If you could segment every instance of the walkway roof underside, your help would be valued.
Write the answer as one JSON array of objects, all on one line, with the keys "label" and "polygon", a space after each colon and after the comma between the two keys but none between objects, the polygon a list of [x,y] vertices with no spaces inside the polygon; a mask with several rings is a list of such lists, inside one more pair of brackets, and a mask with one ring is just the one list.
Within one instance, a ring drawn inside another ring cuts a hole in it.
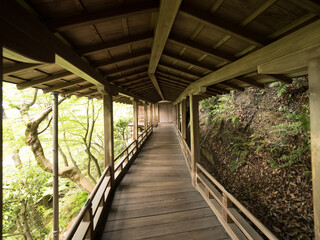
[{"label": "walkway roof underside", "polygon": [[228,92],[233,89],[241,90],[249,86],[263,87],[263,83],[275,81],[291,83],[291,77],[306,74],[308,60],[314,55],[319,55],[320,35],[320,4],[311,0],[182,0],[125,0],[66,0],[62,1],[30,0],[16,2],[11,0],[5,0],[0,2],[0,23],[1,39],[4,49],[4,81],[17,84],[18,89],[33,87],[41,89],[45,92],[57,91],[63,95],[86,96],[90,98],[101,98],[101,92],[105,91],[114,95],[114,100],[130,104],[130,97],[149,102],[156,102],[161,100],[180,101],[188,94],[201,94],[202,98]]}]

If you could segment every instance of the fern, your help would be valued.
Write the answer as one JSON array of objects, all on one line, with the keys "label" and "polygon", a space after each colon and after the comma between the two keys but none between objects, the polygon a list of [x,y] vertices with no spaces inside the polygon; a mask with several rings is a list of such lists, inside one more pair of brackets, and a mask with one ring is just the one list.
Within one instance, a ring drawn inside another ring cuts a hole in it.
[{"label": "fern", "polygon": [[287,91],[287,85],[286,84],[282,84],[277,90],[277,96],[280,97]]}]

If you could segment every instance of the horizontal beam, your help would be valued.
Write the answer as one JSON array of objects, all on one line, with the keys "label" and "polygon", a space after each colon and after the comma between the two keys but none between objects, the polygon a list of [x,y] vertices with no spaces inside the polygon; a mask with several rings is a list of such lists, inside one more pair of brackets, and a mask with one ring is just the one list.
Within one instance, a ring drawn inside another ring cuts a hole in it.
[{"label": "horizontal beam", "polygon": [[54,86],[43,89],[43,93],[47,93],[58,90],[68,87],[76,85],[80,83],[82,83],[86,81],[80,78],[78,78],[69,82],[64,82],[59,84],[55,84]]},{"label": "horizontal beam", "polygon": [[150,50],[143,50],[145,51],[134,52],[136,53],[127,54],[123,56],[117,57],[103,61],[97,62],[92,64],[92,65],[94,68],[98,68],[114,64],[117,64],[125,61],[132,60],[136,58],[138,58],[144,56],[150,55]]},{"label": "horizontal beam", "polygon": [[86,96],[92,94],[96,92],[98,92],[98,90],[94,89],[96,90],[91,90],[84,93],[80,94],[77,95],[78,98]]},{"label": "horizontal beam", "polygon": [[129,77],[135,76],[141,74],[143,76],[148,76],[147,69],[143,69],[145,68],[141,69],[137,69],[133,72],[132,72],[121,74],[121,76],[111,76],[107,77],[108,81],[113,82],[117,82],[126,78]]},{"label": "horizontal beam", "polygon": [[52,75],[45,77],[40,78],[29,81],[23,83],[17,84],[17,89],[22,90],[27,88],[36,86],[42,84],[57,80],[67,76],[73,75],[74,74],[67,71],[61,71],[63,72],[56,73]]},{"label": "horizontal beam", "polygon": [[134,64],[121,67],[118,68],[113,70],[107,70],[106,72],[107,76],[109,76],[122,73],[128,71],[133,70],[139,68],[146,67],[148,66],[148,62],[146,61],[143,62]]},{"label": "horizontal beam", "polygon": [[198,51],[211,56],[216,59],[229,62],[235,61],[237,58],[232,55],[221,51],[217,49],[215,49],[210,46],[204,46],[197,43],[189,39],[183,38],[176,36],[170,36],[169,41],[173,42],[179,45],[181,45],[187,48],[194,49],[192,50]]},{"label": "horizontal beam", "polygon": [[264,88],[264,84],[258,82],[250,78],[246,77],[239,77],[235,78],[235,79],[248,84],[259,88],[262,89]]},{"label": "horizontal beam", "polygon": [[220,82],[219,85],[229,87],[233,89],[239,90],[240,91],[244,91],[244,88],[232,83],[228,82]]},{"label": "horizontal beam", "polygon": [[132,80],[122,83],[120,83],[119,86],[126,86],[134,84],[139,84],[137,83],[143,82],[150,81],[150,79],[148,75],[147,77],[135,79],[136,80]]},{"label": "horizontal beam", "polygon": [[214,66],[202,63],[198,61],[193,60],[180,55],[169,53],[168,51],[164,51],[163,54],[163,56],[166,56],[173,59],[178,60],[191,65],[201,68],[211,71],[211,72],[216,70],[217,68],[214,67]]},{"label": "horizontal beam", "polygon": [[116,20],[135,15],[157,11],[159,7],[159,1],[146,1],[137,4],[125,5],[118,6],[101,11],[84,14],[79,15],[60,19],[56,20],[52,20],[48,22],[49,26],[56,31],[64,31],[75,28],[80,27],[97,24],[109,21]]},{"label": "horizontal beam", "polygon": [[263,46],[267,44],[267,43],[263,37],[257,36],[257,34],[248,31],[236,25],[229,23],[223,19],[218,19],[220,18],[215,17],[211,14],[197,9],[193,7],[182,5],[180,9],[180,12],[186,16],[194,19],[201,22],[206,25],[216,29],[225,33],[232,36],[236,37],[254,45],[259,46]]},{"label": "horizontal beam", "polygon": [[83,86],[72,89],[66,91],[61,93],[61,95],[66,96],[74,93],[80,91],[87,89],[89,89],[96,86],[92,85],[93,84],[85,84],[87,85],[83,85]]},{"label": "horizontal beam", "polygon": [[23,63],[19,63],[3,68],[3,75],[5,76],[14,74],[18,74],[24,71],[25,71],[37,68],[37,67],[41,66],[41,64],[37,64]]},{"label": "horizontal beam", "polygon": [[194,79],[187,76],[182,76],[171,72],[167,72],[160,70],[162,69],[157,69],[156,75],[157,74],[162,75],[168,77],[169,77],[178,81],[188,82],[190,83],[194,81]]},{"label": "horizontal beam", "polygon": [[110,49],[128,45],[152,39],[153,38],[153,34],[152,32],[148,32],[148,33],[141,34],[136,36],[132,36],[125,38],[114,40],[108,41],[100,44],[84,47],[80,49],[77,50],[77,53],[83,56],[84,56],[98,52],[104,50],[110,50]]},{"label": "horizontal beam", "polygon": [[[175,102],[180,102],[193,88],[204,86],[208,86],[243,75],[253,72],[257,71],[257,66],[267,62],[275,60],[280,58],[286,55],[289,55],[312,47],[319,46],[320,38],[320,19],[302,28],[286,36],[281,39],[274,42],[269,45],[262,48],[244,57],[221,68],[214,72],[209,74],[202,78],[189,85],[189,86],[179,97]],[[294,59],[289,60],[294,62]]]},{"label": "horizontal beam", "polygon": [[185,75],[188,75],[194,78],[198,78],[197,79],[203,76],[203,74],[196,73],[193,71],[191,71],[187,69],[181,67],[175,66],[177,65],[172,65],[161,62],[160,61],[159,66],[173,70],[177,72],[179,72]]}]

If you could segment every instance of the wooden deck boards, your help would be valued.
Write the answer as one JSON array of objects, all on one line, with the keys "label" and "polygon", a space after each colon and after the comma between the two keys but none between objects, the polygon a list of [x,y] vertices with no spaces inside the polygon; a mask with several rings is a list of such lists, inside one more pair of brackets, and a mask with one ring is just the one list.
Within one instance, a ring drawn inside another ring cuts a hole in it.
[{"label": "wooden deck boards", "polygon": [[190,175],[187,167],[177,139],[176,133],[172,124],[160,124],[158,128],[154,129],[154,132],[135,161],[117,189],[113,202],[112,207],[105,225],[103,234],[101,239],[115,239],[119,240],[124,239],[204,239],[229,239],[229,237],[221,225],[199,193],[192,187]]}]

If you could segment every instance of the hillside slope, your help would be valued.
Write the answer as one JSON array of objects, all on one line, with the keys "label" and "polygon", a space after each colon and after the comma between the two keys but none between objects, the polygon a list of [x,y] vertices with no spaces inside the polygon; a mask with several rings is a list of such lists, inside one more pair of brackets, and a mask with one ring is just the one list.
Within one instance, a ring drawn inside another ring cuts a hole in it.
[{"label": "hillside slope", "polygon": [[207,99],[201,102],[201,146],[213,156],[214,161],[210,162],[202,156],[201,162],[225,188],[241,202],[272,231],[281,239],[312,239],[313,235],[312,189],[311,172],[309,117],[308,88],[308,82],[306,78],[299,78],[289,85],[278,83],[269,84],[265,89],[249,88],[242,92],[233,92],[228,95]]}]

